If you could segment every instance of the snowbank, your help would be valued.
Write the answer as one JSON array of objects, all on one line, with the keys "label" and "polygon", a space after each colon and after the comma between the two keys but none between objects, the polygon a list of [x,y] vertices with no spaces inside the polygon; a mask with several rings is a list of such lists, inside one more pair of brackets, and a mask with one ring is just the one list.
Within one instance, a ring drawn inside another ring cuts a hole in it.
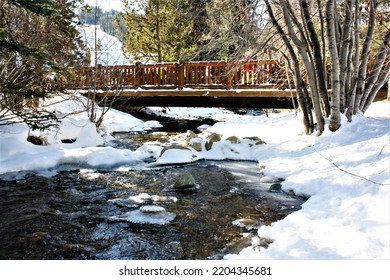
[{"label": "snowbank", "polygon": [[[57,96],[45,101],[47,110],[54,111],[60,120],[57,127],[53,127],[49,130],[43,132],[39,131],[30,131],[26,124],[16,124],[4,126],[0,126],[0,174],[21,171],[46,171],[62,165],[77,167],[108,168],[123,167],[134,167],[141,164],[141,158],[130,150],[102,146],[113,138],[109,133],[116,131],[142,131],[152,129],[146,123],[130,115],[111,109],[106,115],[101,129],[98,133],[95,125],[89,121],[88,116],[85,110],[87,100],[80,95],[69,100],[69,96]],[[43,138],[47,145],[38,146],[26,141],[29,135]],[[101,109],[97,107],[98,115]],[[69,112],[80,112],[73,114]],[[155,127],[157,124],[152,123]]]},{"label": "snowbank", "polygon": [[301,137],[275,145],[259,159],[259,164],[266,166],[265,171],[286,179],[283,183],[283,190],[292,190],[298,195],[310,197],[300,210],[271,225],[260,228],[258,232],[260,237],[274,240],[267,249],[255,247],[258,240],[253,240],[254,246],[244,249],[239,255],[227,255],[226,259],[385,259],[389,259],[390,219],[390,176],[389,169],[390,165],[389,124],[390,102],[382,102],[373,104],[366,116],[357,116],[350,124],[344,118],[341,129],[334,133],[327,131],[321,137],[311,136]]}]

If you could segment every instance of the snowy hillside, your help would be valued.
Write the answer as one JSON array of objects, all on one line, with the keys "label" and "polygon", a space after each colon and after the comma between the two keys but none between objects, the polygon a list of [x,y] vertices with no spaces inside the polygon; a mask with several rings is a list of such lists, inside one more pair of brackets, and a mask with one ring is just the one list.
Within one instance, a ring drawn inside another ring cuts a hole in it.
[{"label": "snowy hillside", "polygon": [[91,66],[95,66],[95,32],[97,36],[96,42],[97,48],[97,59],[98,63],[104,66],[113,65],[122,65],[131,64],[131,62],[125,55],[122,51],[122,44],[119,39],[113,36],[108,34],[101,29],[99,25],[86,25],[80,28],[80,33],[82,37],[90,51],[91,55]]}]

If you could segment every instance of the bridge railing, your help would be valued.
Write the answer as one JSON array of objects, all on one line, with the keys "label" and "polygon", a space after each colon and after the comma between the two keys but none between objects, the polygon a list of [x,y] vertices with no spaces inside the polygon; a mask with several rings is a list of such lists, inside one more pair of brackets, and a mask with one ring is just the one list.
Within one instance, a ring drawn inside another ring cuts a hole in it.
[{"label": "bridge railing", "polygon": [[103,89],[128,88],[132,89],[143,88],[177,88],[180,90],[187,87],[204,88],[225,88],[227,89],[245,87],[268,87],[278,85],[285,83],[286,79],[283,74],[281,76],[281,69],[277,60],[253,60],[249,61],[237,61],[233,62],[219,61],[203,61],[189,62],[181,61],[173,63],[165,63],[145,64],[137,63],[133,65],[111,66],[100,66],[75,69],[71,84],[73,88],[84,89],[92,88]]}]

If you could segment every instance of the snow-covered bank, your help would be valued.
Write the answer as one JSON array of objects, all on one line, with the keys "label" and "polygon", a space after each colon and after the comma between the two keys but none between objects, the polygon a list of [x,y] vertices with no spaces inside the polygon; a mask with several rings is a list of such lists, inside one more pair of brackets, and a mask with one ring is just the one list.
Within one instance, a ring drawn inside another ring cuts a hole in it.
[{"label": "snow-covered bank", "polygon": [[[175,115],[185,114],[189,117],[194,114],[218,116],[218,120],[224,120],[198,134],[200,143],[211,133],[218,133],[222,139],[214,143],[211,149],[198,151],[194,149],[171,149],[159,156],[163,148],[152,143],[146,144],[135,151],[102,145],[111,139],[109,134],[113,131],[142,131],[154,126],[157,122],[146,123],[126,114],[113,110],[108,113],[104,122],[102,131],[97,133],[94,125],[89,122],[86,113],[82,113],[65,117],[59,128],[43,133],[49,145],[37,146],[27,142],[28,130],[26,125],[0,126],[0,174],[8,172],[55,169],[60,164],[97,168],[102,167],[129,168],[140,163],[145,158],[153,156],[161,163],[198,160],[202,158],[213,159],[244,159],[257,160],[267,174],[285,178],[283,185],[284,191],[292,191],[299,195],[310,197],[300,210],[269,226],[264,226],[259,229],[259,238],[253,238],[253,244],[236,255],[227,255],[226,259],[248,259],[252,258],[285,259],[390,259],[390,190],[390,132],[390,102],[379,102],[373,104],[365,116],[356,116],[351,124],[344,120],[341,129],[334,133],[327,131],[320,137],[314,135],[306,136],[302,133],[301,117],[291,112],[279,113],[271,113],[267,116],[237,115],[227,111],[217,110],[192,111],[188,109],[171,109],[168,114]],[[72,111],[81,111],[84,105],[69,100],[52,106],[61,117]],[[266,249],[259,247],[260,238],[272,239],[273,243]],[[251,138],[256,137],[268,143],[258,145]],[[75,143],[62,143],[66,139],[74,139]],[[234,135],[239,141],[227,140]]]},{"label": "snow-covered bank", "polygon": [[[109,134],[115,131],[128,131],[139,132],[151,129],[155,124],[151,122],[152,127],[147,123],[127,114],[111,109],[106,115],[101,129],[98,133],[94,124],[90,122],[85,111],[87,100],[81,96],[67,100],[68,96],[57,96],[51,99],[46,100],[46,110],[55,111],[60,121],[57,127],[53,127],[49,130],[43,132],[39,131],[30,131],[27,125],[22,123],[9,125],[0,125],[0,174],[22,171],[30,171],[47,172],[47,170],[54,169],[60,165],[65,165],[96,168],[130,167],[138,164],[142,161],[137,154],[129,150],[101,146],[114,138]],[[36,136],[41,138],[47,145],[38,146],[26,141],[28,136]],[[80,112],[74,114],[70,112]]]}]

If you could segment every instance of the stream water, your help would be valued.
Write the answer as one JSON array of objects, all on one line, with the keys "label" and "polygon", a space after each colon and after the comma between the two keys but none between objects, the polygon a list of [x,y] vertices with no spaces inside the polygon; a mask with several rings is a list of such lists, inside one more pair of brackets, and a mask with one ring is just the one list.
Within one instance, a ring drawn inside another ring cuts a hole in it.
[{"label": "stream water", "polygon": [[[23,179],[15,180],[0,180],[0,259],[219,259],[228,253],[237,253],[242,249],[249,246],[259,227],[281,219],[299,209],[304,199],[281,192],[269,192],[270,183],[260,183],[261,171],[255,162],[211,161],[204,161],[191,164],[176,166],[166,166],[152,169],[121,171],[77,170],[60,172],[54,177],[45,177],[32,173]],[[191,173],[199,187],[192,192],[177,192],[172,189],[172,184],[186,171]],[[128,148],[137,145],[157,134],[144,135],[120,134],[117,140]],[[261,246],[267,246],[272,240],[261,240]],[[147,222],[151,215],[154,220]]]}]

